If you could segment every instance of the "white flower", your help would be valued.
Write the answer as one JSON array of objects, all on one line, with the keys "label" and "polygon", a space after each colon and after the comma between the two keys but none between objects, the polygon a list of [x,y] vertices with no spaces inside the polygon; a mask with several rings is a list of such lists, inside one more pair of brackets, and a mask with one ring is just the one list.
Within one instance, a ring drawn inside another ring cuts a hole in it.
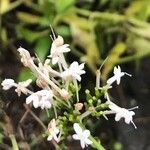
[{"label": "white flower", "polygon": [[33,102],[33,106],[36,108],[41,107],[41,109],[47,108],[51,108],[51,104],[53,96],[53,94],[51,90],[42,90],[40,91],[39,91],[30,95],[31,96],[27,97],[26,102],[28,104],[32,102]]},{"label": "white flower", "polygon": [[[115,117],[115,121],[119,121],[122,117],[123,118],[125,119],[125,123],[128,124],[132,123],[133,124],[135,128],[137,128],[133,121],[133,116],[136,114],[134,112],[124,108],[122,108],[113,103],[114,102],[109,101],[109,105],[108,106],[111,110],[111,112],[116,114]],[[110,114],[108,112],[110,111],[107,111],[107,114]]]},{"label": "white flower", "polygon": [[88,130],[82,130],[82,129],[79,125],[78,123],[74,123],[73,127],[76,133],[75,135],[74,133],[73,137],[72,135],[73,139],[78,140],[80,140],[80,143],[83,150],[85,147],[86,145],[86,147],[94,142],[92,142],[92,141],[87,138],[90,136],[90,131]]},{"label": "white flower", "polygon": [[83,74],[85,74],[85,71],[83,70],[84,68],[84,63],[83,63],[79,65],[78,62],[74,61],[70,66],[70,67],[63,72],[61,74],[62,78],[66,79],[67,80],[75,80],[73,79],[80,81],[81,81],[81,77],[79,77]]},{"label": "white flower", "polygon": [[6,90],[7,90],[14,86],[16,86],[16,84],[13,79],[7,79],[3,80],[4,81],[0,84],[4,87],[1,89]]},{"label": "white flower", "polygon": [[53,139],[57,142],[59,142],[59,138],[58,135],[60,131],[58,127],[56,127],[56,123],[55,119],[52,119],[49,124],[48,126],[48,130],[50,134],[49,135],[47,139],[49,141],[51,141]]},{"label": "white flower", "polygon": [[131,76],[131,75],[125,72],[121,72],[121,69],[119,65],[117,69],[117,67],[114,67],[114,72],[113,70],[114,76],[110,78],[107,80],[107,84],[110,85],[114,82],[116,81],[119,86],[121,78],[121,77],[125,75],[125,74],[129,76]]},{"label": "white flower", "polygon": [[50,52],[51,52],[49,57],[53,58],[52,59],[52,64],[56,64],[59,60],[60,59],[60,55],[63,53],[69,52],[70,50],[70,48],[68,48],[69,44],[64,44],[64,41],[62,37],[60,36],[58,36],[53,42],[51,48]]}]

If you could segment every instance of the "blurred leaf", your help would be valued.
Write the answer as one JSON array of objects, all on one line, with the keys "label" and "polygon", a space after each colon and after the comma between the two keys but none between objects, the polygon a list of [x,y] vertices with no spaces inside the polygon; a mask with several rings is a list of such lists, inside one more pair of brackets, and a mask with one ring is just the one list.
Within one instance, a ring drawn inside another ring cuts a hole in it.
[{"label": "blurred leaf", "polygon": [[132,41],[132,46],[139,51],[136,52],[139,52],[140,51],[144,53],[144,51],[147,51],[147,49],[150,53],[150,44],[149,40],[148,40],[141,38],[134,38]]},{"label": "blurred leaf", "polygon": [[10,0],[0,0],[0,14],[3,14],[8,12],[14,9],[24,2],[24,0],[17,0],[13,2],[10,3]]},{"label": "blurred leaf", "polygon": [[71,25],[71,31],[73,35],[74,41],[75,43],[83,48],[84,48],[86,55],[81,58],[82,60],[83,61],[87,63],[91,70],[95,73],[96,69],[96,64],[100,57],[99,56],[99,50],[96,44],[96,39],[95,34],[91,31],[82,30],[82,29],[77,26],[76,27],[74,23],[72,24]]},{"label": "blurred leaf", "polygon": [[150,5],[150,0],[141,0],[143,1],[139,0],[135,0],[137,1],[133,1],[129,6],[126,11],[126,15],[131,16],[129,17],[134,16],[137,18],[141,20],[146,20],[149,14],[148,13],[150,10],[149,3]]},{"label": "blurred leaf", "polygon": [[2,143],[4,138],[4,136],[1,132],[0,134],[0,143]]},{"label": "blurred leaf", "polygon": [[2,28],[1,31],[1,35],[0,35],[3,42],[6,43],[8,42],[7,32],[5,28]]},{"label": "blurred leaf", "polygon": [[42,62],[44,61],[47,54],[49,54],[50,46],[50,42],[51,40],[49,35],[46,36],[41,38],[37,40],[35,48],[35,51],[34,51]]},{"label": "blurred leaf", "polygon": [[63,26],[58,26],[56,29],[56,30],[58,34],[66,37],[66,36],[70,36],[71,32],[70,34],[70,30],[68,26],[65,26],[61,25]]},{"label": "blurred leaf", "polygon": [[10,2],[10,0],[0,0],[0,14],[2,14],[6,12],[9,8]]},{"label": "blurred leaf", "polygon": [[23,67],[20,71],[19,76],[18,74],[17,80],[18,82],[23,81],[30,79],[35,80],[35,77],[32,73],[30,69]]},{"label": "blurred leaf", "polygon": [[129,30],[136,34],[137,35],[141,36],[142,37],[150,39],[150,25],[148,29],[148,27],[146,28],[139,28],[129,27]]},{"label": "blurred leaf", "polygon": [[75,0],[57,0],[55,4],[56,5],[56,9],[58,13],[61,13],[66,11],[70,8],[75,4]]},{"label": "blurred leaf", "polygon": [[33,31],[26,28],[24,28],[20,26],[18,26],[17,29],[17,33],[20,38],[24,38],[26,40],[31,43],[38,39],[39,38],[47,34],[48,32],[49,34],[49,30],[41,31]]},{"label": "blurred leaf", "polygon": [[125,50],[126,48],[126,44],[122,42],[120,42],[116,44],[112,49],[108,55],[108,58],[104,65],[104,68],[102,74],[102,79],[105,81],[107,78],[108,74],[112,69],[116,63],[120,56]]},{"label": "blurred leaf", "polygon": [[40,19],[40,17],[39,16],[28,13],[24,12],[17,12],[17,16],[20,20],[20,21],[30,24],[35,24],[39,23]]}]

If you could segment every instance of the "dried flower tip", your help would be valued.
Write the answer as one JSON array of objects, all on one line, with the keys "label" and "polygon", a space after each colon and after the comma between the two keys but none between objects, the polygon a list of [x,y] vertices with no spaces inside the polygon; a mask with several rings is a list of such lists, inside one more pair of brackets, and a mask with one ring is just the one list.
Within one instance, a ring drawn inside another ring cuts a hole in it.
[{"label": "dried flower tip", "polygon": [[[28,80],[21,82],[20,81],[17,85],[17,89],[16,87],[15,92],[19,93],[18,94],[19,97],[21,94],[21,92],[27,95],[29,92],[29,90],[25,87],[27,87],[32,83],[32,79],[28,79]],[[31,92],[31,91],[30,90],[30,92]]]},{"label": "dried flower tip", "polygon": [[48,125],[49,136],[48,136],[47,140],[50,141],[53,139],[57,142],[59,142],[59,136],[58,135],[60,131],[58,127],[56,127],[56,123],[55,119],[52,119]]},{"label": "dried flower tip", "polygon": [[16,86],[16,84],[13,79],[7,79],[3,80],[4,81],[0,84],[4,87],[2,87],[3,90],[7,90],[14,86]]},{"label": "dried flower tip", "polygon": [[21,62],[22,62],[24,66],[29,67],[31,65],[30,62],[31,64],[30,60],[32,60],[33,61],[31,57],[29,52],[25,49],[21,47],[16,50],[19,51],[21,58]]},{"label": "dried flower tip", "polygon": [[58,36],[53,42],[51,47],[50,54],[48,57],[52,58],[52,64],[55,64],[59,62],[64,63],[64,59],[63,61],[61,57],[62,54],[70,51],[70,48],[67,48],[70,46],[68,44],[64,44],[64,41],[62,37],[60,36]]},{"label": "dried flower tip", "polygon": [[75,109],[75,110],[79,111],[83,108],[83,104],[81,103],[76,103],[75,105],[74,103]]},{"label": "dried flower tip", "polygon": [[67,90],[63,89],[62,88],[60,94],[63,99],[67,100],[71,97],[70,96]]},{"label": "dried flower tip", "polygon": [[63,45],[64,44],[64,40],[62,36],[58,35],[58,36],[53,42],[57,47],[58,45],[58,47]]}]

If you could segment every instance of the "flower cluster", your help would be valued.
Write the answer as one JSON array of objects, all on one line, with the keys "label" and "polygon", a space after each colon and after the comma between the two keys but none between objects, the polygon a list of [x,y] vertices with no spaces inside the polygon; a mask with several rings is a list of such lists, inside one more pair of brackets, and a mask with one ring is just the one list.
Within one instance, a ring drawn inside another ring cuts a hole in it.
[{"label": "flower cluster", "polygon": [[[123,117],[126,123],[128,124],[132,123],[136,129],[136,126],[133,121],[133,117],[135,113],[129,109],[122,108],[113,103],[110,99],[108,92],[109,89],[112,88],[112,84],[115,82],[119,85],[122,77],[125,75],[132,76],[126,72],[122,72],[120,66],[114,67],[113,76],[108,79],[105,86],[99,87],[100,78],[96,83],[98,84],[98,89],[101,93],[94,97],[90,96],[91,95],[87,96],[87,102],[84,103],[80,102],[79,95],[78,91],[79,91],[78,85],[81,80],[81,75],[86,73],[84,69],[84,63],[79,64],[76,60],[69,65],[68,65],[65,59],[64,54],[70,51],[69,44],[64,44],[64,40],[59,34],[58,37],[54,36],[54,38],[50,49],[50,53],[42,64],[38,58],[38,64],[34,63],[33,57],[31,57],[29,52],[25,49],[21,47],[18,49],[23,65],[31,70],[36,77],[36,85],[41,89],[37,91],[30,91],[29,87],[33,80],[30,79],[17,83],[12,79],[6,79],[1,83],[3,90],[8,90],[13,87],[15,88],[15,92],[20,96],[22,94],[26,94],[26,104],[30,104],[31,107],[45,109],[47,111],[53,108],[55,116],[52,119],[48,125],[47,134],[47,141],[56,141],[56,143],[62,140],[66,136],[65,131],[70,132],[66,125],[68,122],[69,126],[71,124],[75,132],[76,133],[72,135],[72,139],[81,141],[80,142],[82,150],[89,145],[94,147],[100,144],[98,141],[95,146],[96,140],[93,143],[92,136],[89,130],[85,129],[85,125],[81,121],[87,116],[91,114],[99,116],[102,114],[107,120],[107,115],[111,114],[115,114],[115,121],[119,121]],[[101,103],[99,100],[98,95],[103,95],[107,103]],[[57,112],[58,108],[60,110],[66,111],[64,112],[58,116]],[[101,111],[101,105],[106,106]],[[53,69],[54,64],[57,69]],[[95,101],[97,106],[94,105]],[[72,111],[67,111],[69,109]]]}]

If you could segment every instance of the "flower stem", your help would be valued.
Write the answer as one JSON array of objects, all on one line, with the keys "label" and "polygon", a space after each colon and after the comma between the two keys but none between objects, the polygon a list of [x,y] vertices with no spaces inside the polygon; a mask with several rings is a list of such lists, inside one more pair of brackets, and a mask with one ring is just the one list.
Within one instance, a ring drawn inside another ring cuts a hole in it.
[{"label": "flower stem", "polygon": [[12,134],[9,135],[9,136],[11,140],[12,144],[12,145],[13,148],[11,149],[15,150],[19,150],[19,149],[15,136]]},{"label": "flower stem", "polygon": [[89,139],[93,142],[92,147],[96,148],[98,150],[105,150],[105,149],[101,144],[100,142],[96,141],[94,137],[92,136],[90,136]]}]

